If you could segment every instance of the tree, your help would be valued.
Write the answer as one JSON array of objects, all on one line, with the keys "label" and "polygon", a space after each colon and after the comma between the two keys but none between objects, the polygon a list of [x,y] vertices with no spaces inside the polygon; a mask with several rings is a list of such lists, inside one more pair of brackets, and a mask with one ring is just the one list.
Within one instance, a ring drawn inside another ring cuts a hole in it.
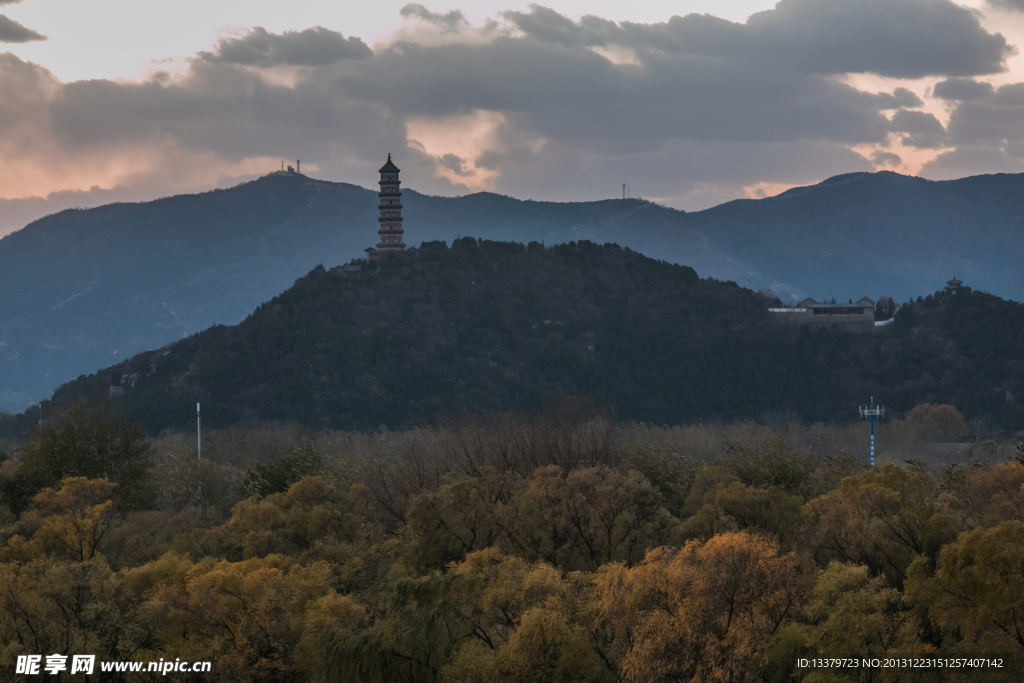
[{"label": "tree", "polygon": [[801,627],[805,634],[805,644],[813,654],[840,657],[883,657],[891,652],[903,656],[925,653],[933,649],[920,642],[919,633],[921,624],[916,611],[906,604],[900,591],[886,585],[884,578],[879,576],[872,578],[866,566],[833,562],[819,574],[803,611],[808,624]]},{"label": "tree", "polygon": [[[2,552],[5,558],[24,559],[50,554],[77,562],[90,561],[97,553],[98,547],[113,522],[113,503],[111,499],[116,485],[104,479],[92,480],[80,477],[64,479],[57,488],[45,488],[33,498],[32,507],[21,518],[16,528],[21,533],[12,537]],[[23,543],[25,537],[31,538],[27,544]]]},{"label": "tree", "polygon": [[450,562],[462,560],[465,554],[494,545],[532,561],[540,559],[566,571],[596,568],[609,561],[622,561],[631,565],[641,560],[648,548],[674,541],[679,523],[661,506],[661,496],[638,471],[625,474],[604,466],[574,470],[565,475],[558,465],[550,465],[536,469],[528,482],[512,474],[485,470],[480,477],[453,476],[445,486],[418,496],[410,507],[408,532],[420,548],[424,566],[441,567]]},{"label": "tree", "polygon": [[873,575],[884,573],[893,586],[901,587],[908,568],[917,556],[922,555],[927,566],[935,567],[942,546],[954,540],[962,524],[961,516],[954,510],[949,496],[941,493],[938,482],[927,470],[903,468],[887,465],[876,471],[869,471],[844,479],[839,489],[809,501],[802,510],[806,545],[823,565],[835,560],[868,566]]},{"label": "tree", "polygon": [[800,524],[800,514],[802,502],[799,496],[791,496],[778,487],[764,488],[746,486],[739,482],[734,483],[717,491],[715,498],[715,505],[736,522],[741,529],[750,529],[774,536],[781,546],[787,549],[791,548]]},{"label": "tree", "polygon": [[679,513],[694,481],[699,467],[692,457],[680,455],[670,448],[660,448],[649,445],[629,447],[623,455],[621,466],[624,471],[635,470],[642,474],[661,494],[666,509],[674,514]]},{"label": "tree", "polygon": [[940,405],[920,404],[907,413],[905,419],[906,426],[915,432],[920,439],[943,442],[960,442],[969,432],[964,418],[954,406],[945,404]]},{"label": "tree", "polygon": [[51,487],[67,477],[83,477],[91,479],[106,479],[118,485],[118,497],[122,503],[130,507],[141,507],[147,504],[149,496],[147,491],[150,448],[143,430],[120,413],[114,414],[103,408],[88,408],[80,402],[36,428],[32,439],[23,449],[23,466],[36,477],[43,487]]},{"label": "tree", "polygon": [[313,562],[303,565],[292,558],[276,555],[233,562],[208,557],[195,564],[186,557],[169,553],[158,560],[123,574],[125,587],[143,599],[157,632],[144,658],[215,660],[218,676],[226,680],[257,683],[296,681],[311,663],[300,659],[315,636],[306,629],[307,613],[312,625],[322,625],[330,615],[347,616],[360,612],[338,597],[330,586],[331,572],[326,562]]},{"label": "tree", "polygon": [[366,487],[354,484],[346,494],[325,482],[322,477],[307,476],[292,485],[286,492],[273,494],[262,500],[254,496],[235,505],[228,527],[241,537],[244,557],[258,557],[275,553],[295,556],[310,551],[316,544],[353,543],[377,536],[366,498]]},{"label": "tree", "polygon": [[1024,522],[1024,465],[1016,461],[993,466],[973,468],[966,477],[966,488],[971,500],[976,523],[986,526],[994,526],[1006,521],[1015,520]]},{"label": "tree", "polygon": [[686,680],[747,680],[755,675],[770,638],[797,615],[801,593],[802,575],[796,554],[780,554],[778,544],[771,540],[742,533],[726,533],[705,542],[689,541],[682,549],[660,548],[649,551],[643,563],[631,568],[612,564],[596,574],[600,625],[609,632],[623,681]]},{"label": "tree", "polygon": [[1008,521],[991,528],[977,528],[964,534],[955,542],[943,549],[941,566],[931,576],[922,559],[912,565],[906,589],[908,599],[926,609],[933,620],[951,640],[962,642],[963,647],[949,646],[952,651],[1014,654],[1019,661],[1024,655],[1024,560],[1024,522]]},{"label": "tree", "polygon": [[[112,571],[101,555],[86,562],[55,562],[52,558],[33,560],[24,564],[11,562],[0,564],[0,660],[13,671],[14,658],[19,654],[82,653],[96,654],[98,660],[130,660],[141,650],[154,645],[153,635],[159,624],[156,618],[136,596],[124,589],[120,575]],[[103,680],[124,681],[124,676],[103,674]]]},{"label": "tree", "polygon": [[546,562],[530,562],[489,548],[468,554],[463,562],[453,563],[445,573],[433,572],[424,576],[402,578],[393,584],[383,617],[371,626],[362,620],[328,622],[318,638],[325,670],[345,680],[362,681],[399,680],[471,683],[509,681],[521,683],[560,681],[611,683],[616,678],[592,646],[585,624],[588,580],[581,574],[564,575]]},{"label": "tree", "polygon": [[565,478],[554,465],[535,470],[526,489],[518,491],[511,504],[502,510],[502,527],[507,530],[511,550],[532,560],[542,559],[564,570],[593,570],[608,562],[625,562],[629,567],[640,561],[649,548],[675,541],[678,523],[662,506],[661,496],[641,474],[634,471],[626,475],[603,466],[572,471]]}]

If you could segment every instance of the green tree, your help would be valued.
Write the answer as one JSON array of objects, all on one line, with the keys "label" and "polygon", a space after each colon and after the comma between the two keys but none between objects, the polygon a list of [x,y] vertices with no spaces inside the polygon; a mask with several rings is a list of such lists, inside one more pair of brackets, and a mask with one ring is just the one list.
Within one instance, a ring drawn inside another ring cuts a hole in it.
[{"label": "green tree", "polygon": [[943,648],[948,652],[963,654],[985,652],[1012,656],[1011,668],[1016,668],[1015,675],[1019,677],[1019,667],[1024,658],[1024,523],[1013,520],[988,529],[978,528],[961,535],[959,539],[942,550],[941,565],[932,575],[922,557],[911,566],[906,587],[907,598],[926,611],[947,638]]},{"label": "green tree", "polygon": [[67,477],[83,477],[91,479],[106,479],[118,485],[118,501],[130,508],[144,507],[149,503],[148,476],[150,464],[150,447],[142,429],[123,415],[100,408],[89,408],[80,403],[37,427],[30,442],[23,449],[23,467],[43,487],[51,487]]}]

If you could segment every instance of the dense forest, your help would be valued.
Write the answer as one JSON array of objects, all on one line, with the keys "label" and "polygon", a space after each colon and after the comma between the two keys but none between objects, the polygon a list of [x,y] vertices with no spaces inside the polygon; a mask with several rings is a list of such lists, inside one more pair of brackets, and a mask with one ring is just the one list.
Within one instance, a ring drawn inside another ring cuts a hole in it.
[{"label": "dense forest", "polygon": [[[202,402],[204,423],[214,427],[272,422],[301,423],[318,430],[409,429],[488,410],[536,410],[561,395],[584,395],[623,420],[685,425],[696,420],[791,419],[842,423],[858,419],[856,408],[873,398],[899,417],[919,403],[951,404],[963,413],[977,434],[1011,433],[1024,427],[1024,305],[966,289],[954,295],[942,291],[903,305],[891,326],[860,335],[836,328],[781,325],[767,313],[771,298],[731,283],[699,278],[692,269],[648,258],[627,249],[583,241],[554,246],[481,241],[466,236],[449,246],[442,242],[424,244],[417,259],[387,263],[357,272],[317,268],[236,326],[218,326],[62,386],[41,408],[44,416],[86,398],[108,394],[110,386],[122,387],[121,409],[151,435],[195,423],[195,402]],[[8,429],[22,433],[38,420],[37,408],[8,423]]]},{"label": "dense forest", "polygon": [[[0,455],[0,666],[11,672],[19,655],[92,653],[102,662],[211,662],[211,673],[175,673],[175,680],[405,682],[909,681],[1018,681],[1024,657],[1024,444],[974,459],[934,453],[935,430],[966,431],[962,417],[951,406],[923,406],[879,428],[880,462],[872,469],[848,452],[866,438],[866,426],[713,424],[674,428],[619,424],[582,399],[562,399],[534,415],[495,413],[443,427],[364,433],[281,428],[207,430],[200,460],[192,437],[170,433],[151,441],[135,423],[108,409],[77,404],[34,429],[30,439]],[[798,663],[816,657],[856,658],[856,666],[822,669]],[[98,672],[87,680],[152,680],[145,674]],[[917,659],[916,666],[863,666],[863,659]]]}]

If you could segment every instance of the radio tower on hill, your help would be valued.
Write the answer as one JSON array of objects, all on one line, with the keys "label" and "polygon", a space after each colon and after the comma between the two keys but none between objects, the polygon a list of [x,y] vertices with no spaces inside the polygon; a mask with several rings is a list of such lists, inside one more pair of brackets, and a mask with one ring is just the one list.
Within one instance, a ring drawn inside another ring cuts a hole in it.
[{"label": "radio tower on hill", "polygon": [[389,153],[387,163],[379,170],[380,176],[379,208],[380,212],[378,233],[379,239],[376,249],[370,248],[366,250],[368,260],[375,260],[388,257],[405,255],[406,246],[403,241],[402,207],[399,175],[400,170],[392,161]]}]

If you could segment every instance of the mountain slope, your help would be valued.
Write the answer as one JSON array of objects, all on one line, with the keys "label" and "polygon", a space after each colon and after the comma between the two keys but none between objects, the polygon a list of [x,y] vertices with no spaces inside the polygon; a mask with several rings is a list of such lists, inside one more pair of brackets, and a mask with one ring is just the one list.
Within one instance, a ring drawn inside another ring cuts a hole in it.
[{"label": "mountain slope", "polygon": [[[376,193],[356,186],[314,180],[295,173],[277,173],[227,190],[54,214],[0,240],[0,409],[19,410],[76,376],[219,323],[233,324],[318,264],[332,266],[351,260],[376,241]],[[1024,255],[1024,175],[982,176],[940,183],[879,172],[842,176],[766,199],[734,201],[702,212],[684,213],[639,200],[561,203],[523,201],[488,193],[456,198],[431,197],[403,190],[408,244],[472,234],[487,239],[556,242],[584,239],[616,243],[668,261],[692,266],[699,274],[756,288],[772,287],[782,298],[892,296],[901,299],[935,289],[954,274],[975,288],[1015,299],[1024,299],[1024,270],[1017,267]]]},{"label": "mountain slope", "polygon": [[467,410],[534,409],[564,394],[583,394],[625,419],[673,424],[703,419],[747,419],[780,412],[812,421],[840,422],[856,420],[856,407],[872,396],[898,414],[922,402],[954,404],[969,418],[981,417],[1008,430],[1024,428],[1019,403],[1024,387],[1024,305],[968,290],[956,295],[940,293],[902,309],[894,325],[867,334],[786,324],[770,317],[765,297],[736,285],[698,277],[692,269],[650,259],[616,246],[582,242],[546,248],[463,238],[451,246],[428,242],[418,259],[355,273],[317,268],[234,327],[218,326],[61,387],[45,412],[104,393],[126,373],[140,375],[118,400],[126,412],[152,432],[191,425],[195,401],[203,404],[204,425],[221,426],[271,421],[298,422],[320,428],[373,430],[379,426],[401,428],[430,423]]},{"label": "mountain slope", "polygon": [[688,217],[690,226],[714,237],[717,246],[753,271],[775,278],[793,291],[815,296],[855,296],[862,291],[876,297],[879,293],[903,299],[931,291],[954,275],[978,289],[1016,300],[1024,300],[1024,269],[1019,268],[1024,256],[1024,175],[1000,174],[937,182],[885,172],[850,174],[829,179],[817,185],[793,189],[778,196],[758,201],[743,200],[728,203]]}]

